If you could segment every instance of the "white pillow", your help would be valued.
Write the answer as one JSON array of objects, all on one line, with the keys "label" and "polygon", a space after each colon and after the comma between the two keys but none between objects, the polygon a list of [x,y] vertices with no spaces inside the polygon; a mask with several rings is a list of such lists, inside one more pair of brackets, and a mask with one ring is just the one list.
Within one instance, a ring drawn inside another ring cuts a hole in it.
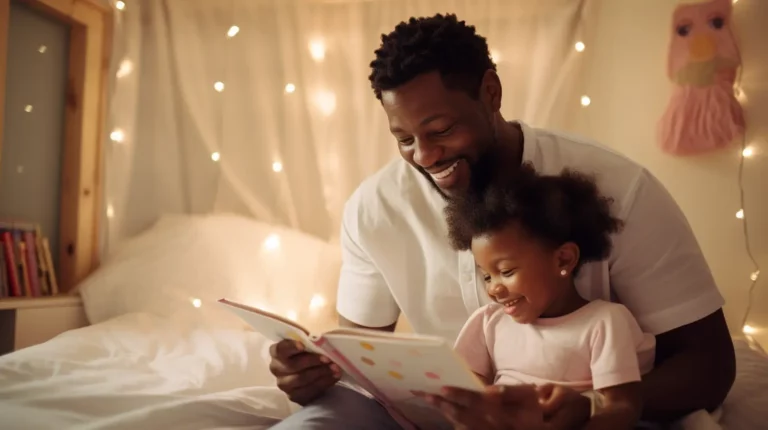
[{"label": "white pillow", "polygon": [[336,324],[335,297],[341,261],[339,248],[309,235],[283,227],[275,226],[236,215],[174,216],[163,217],[149,230],[123,244],[103,261],[100,268],[78,286],[89,321],[93,324],[132,312],[148,312],[159,316],[204,317],[206,323],[218,326],[242,326],[242,322],[214,302],[223,297],[266,308],[297,320],[312,330],[328,329]]}]

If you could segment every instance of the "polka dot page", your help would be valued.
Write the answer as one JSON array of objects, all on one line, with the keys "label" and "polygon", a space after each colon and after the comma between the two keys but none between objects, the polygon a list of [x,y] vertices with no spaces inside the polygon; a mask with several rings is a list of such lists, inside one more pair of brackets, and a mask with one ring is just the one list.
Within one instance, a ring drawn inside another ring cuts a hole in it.
[{"label": "polka dot page", "polygon": [[437,393],[442,387],[447,385],[479,390],[483,388],[482,384],[468,368],[460,357],[455,354],[451,345],[435,338],[426,338],[422,340],[391,337],[367,338],[344,334],[330,334],[325,336],[331,345],[342,355],[381,392],[393,401],[399,401],[413,397],[412,391]]}]

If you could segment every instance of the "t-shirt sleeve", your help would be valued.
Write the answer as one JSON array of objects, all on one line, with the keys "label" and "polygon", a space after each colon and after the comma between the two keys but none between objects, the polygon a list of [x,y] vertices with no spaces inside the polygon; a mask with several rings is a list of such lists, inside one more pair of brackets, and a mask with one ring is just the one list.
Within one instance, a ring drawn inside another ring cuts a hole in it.
[{"label": "t-shirt sleeve", "polygon": [[624,218],[625,223],[624,230],[614,239],[614,250],[610,259],[610,284],[619,301],[631,311],[644,331],[657,335],[696,321],[713,313],[722,307],[724,302],[691,228],[679,207],[660,182],[649,173],[645,171],[636,184],[635,195]]},{"label": "t-shirt sleeve", "polygon": [[488,339],[486,338],[487,306],[479,309],[472,314],[461,330],[455,343],[454,348],[459,355],[463,358],[474,373],[481,375],[488,381],[493,381],[494,373],[494,368],[488,345]]},{"label": "t-shirt sleeve", "polygon": [[346,319],[361,326],[376,328],[391,325],[398,320],[400,310],[386,282],[376,266],[371,260],[360,241],[358,217],[358,210],[359,202],[354,194],[345,207],[342,223],[340,238],[342,253],[342,263],[337,294],[337,303],[336,307],[339,314]]},{"label": "t-shirt sleeve", "polygon": [[643,334],[633,317],[623,305],[611,304],[606,306],[601,318],[597,322],[591,334],[591,366],[593,389],[597,390],[627,383],[641,381],[641,376],[637,354],[637,345],[641,342]]}]

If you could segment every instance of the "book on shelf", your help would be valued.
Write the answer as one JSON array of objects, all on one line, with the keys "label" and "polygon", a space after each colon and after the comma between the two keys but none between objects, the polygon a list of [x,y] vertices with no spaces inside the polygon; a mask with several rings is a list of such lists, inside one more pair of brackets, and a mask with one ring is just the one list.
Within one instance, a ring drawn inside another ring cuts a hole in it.
[{"label": "book on shelf", "polygon": [[380,402],[405,429],[428,429],[445,422],[443,414],[413,393],[418,392],[437,394],[443,386],[451,386],[480,391],[484,390],[484,385],[455,352],[451,343],[439,337],[410,334],[391,333],[371,330],[341,328],[314,335],[297,323],[273,313],[224,299],[218,301],[246,322],[258,332],[274,342],[291,339],[301,343],[309,351],[326,356],[342,369],[341,384],[369,396]]},{"label": "book on shelf", "polygon": [[48,238],[42,235],[40,226],[28,223],[6,222],[0,221],[0,299],[11,297],[35,297],[50,296],[58,294],[57,284],[49,246]]}]

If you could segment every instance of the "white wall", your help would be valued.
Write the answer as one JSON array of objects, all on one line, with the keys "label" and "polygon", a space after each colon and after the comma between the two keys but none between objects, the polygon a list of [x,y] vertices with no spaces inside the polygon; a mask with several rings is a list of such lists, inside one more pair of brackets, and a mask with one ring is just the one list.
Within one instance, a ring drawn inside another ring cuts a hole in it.
[{"label": "white wall", "polygon": [[[670,85],[665,74],[667,46],[675,0],[602,0],[599,6],[598,20],[584,54],[587,68],[583,90],[592,100],[591,105],[582,110],[580,120],[570,128],[581,134],[595,138],[643,164],[664,183],[687,215],[727,302],[725,310],[732,331],[740,330],[753,267],[746,255],[741,221],[734,216],[740,207],[737,177],[740,149],[735,147],[715,154],[684,158],[678,158],[662,154],[655,141],[656,123],[664,110],[670,93]],[[753,309],[748,324],[763,328],[755,337],[768,346],[768,52],[765,47],[768,40],[768,0],[739,0],[734,6],[734,22],[741,46],[744,67],[742,87],[747,97],[745,104],[748,127],[747,142],[757,146],[757,153],[746,161],[744,178],[747,216],[753,252],[763,270],[763,276],[756,284]]]}]

